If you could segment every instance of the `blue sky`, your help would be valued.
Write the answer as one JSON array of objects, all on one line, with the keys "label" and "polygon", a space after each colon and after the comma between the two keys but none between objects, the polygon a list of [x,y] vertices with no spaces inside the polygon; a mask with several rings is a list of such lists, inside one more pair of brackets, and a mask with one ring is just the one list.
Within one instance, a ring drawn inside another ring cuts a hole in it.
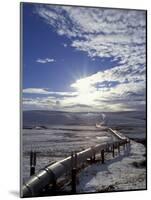
[{"label": "blue sky", "polygon": [[32,4],[24,3],[23,6],[23,108],[28,110],[33,109],[56,110],[75,111],[103,111],[136,110],[144,110],[145,104],[145,71],[146,67],[145,62],[145,11],[122,10],[95,8],[88,8],[65,6],[59,6],[40,4]]}]

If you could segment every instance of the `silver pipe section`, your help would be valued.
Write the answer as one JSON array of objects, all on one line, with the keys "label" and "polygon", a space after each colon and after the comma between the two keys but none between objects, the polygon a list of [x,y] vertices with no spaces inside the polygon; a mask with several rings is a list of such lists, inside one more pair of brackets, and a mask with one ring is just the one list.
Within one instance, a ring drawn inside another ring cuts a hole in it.
[{"label": "silver pipe section", "polygon": [[116,138],[122,141],[127,141],[128,143],[129,139],[129,138],[122,134],[123,135],[119,135],[122,133],[119,134],[116,130],[114,130],[111,128],[109,128],[109,131],[116,137],[118,137]]},{"label": "silver pipe section", "polygon": [[[53,164],[51,164],[45,167],[41,170],[29,178],[29,180],[23,185],[22,192],[22,197],[27,197],[38,196],[43,189],[47,186],[51,184],[54,184],[55,181],[66,173],[67,173],[71,172],[72,168],[72,157],[70,156],[60,161]],[[92,158],[93,155],[99,153],[101,153],[101,150],[106,150],[114,144],[115,148],[117,144],[117,143],[121,143],[116,141],[115,142],[111,142],[99,144],[95,146],[84,150],[78,153],[77,154],[77,165],[79,166],[86,162],[88,158]],[[127,139],[126,137],[122,137],[116,133],[116,132],[111,129],[109,129],[118,139],[124,141],[124,142],[128,140]]]},{"label": "silver pipe section", "polygon": [[[37,173],[30,177],[29,179],[23,186],[22,193],[23,191],[23,197],[29,197],[38,195],[40,191],[48,185],[51,184],[53,184],[55,180],[64,175],[65,173],[70,172],[71,172],[72,166],[72,160],[71,156],[68,157],[58,162],[51,165],[46,166],[45,168],[41,170]],[[95,146],[91,148],[89,148],[78,153],[77,154],[77,165],[79,166],[88,160],[87,159],[87,158],[91,158],[93,155],[101,152],[101,150],[106,149],[108,145],[112,144],[113,146],[113,142],[111,143],[105,143],[98,145]]]}]

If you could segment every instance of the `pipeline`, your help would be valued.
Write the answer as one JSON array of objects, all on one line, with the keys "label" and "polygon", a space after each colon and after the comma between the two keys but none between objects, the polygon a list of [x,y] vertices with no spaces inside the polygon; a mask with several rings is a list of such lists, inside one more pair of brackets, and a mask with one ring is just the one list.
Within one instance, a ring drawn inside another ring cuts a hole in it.
[{"label": "pipeline", "polygon": [[120,134],[115,130],[111,129],[113,128],[108,128],[109,131],[118,139],[122,141],[126,141],[129,142],[129,138],[124,135],[120,133]]},{"label": "pipeline", "polygon": [[[47,186],[54,183],[59,178],[65,174],[72,171],[72,157],[70,156],[66,158],[53,164],[51,164],[45,167],[35,174],[31,176],[27,182],[23,185],[22,192],[22,197],[27,197],[38,196],[43,189]],[[99,153],[103,150],[105,151],[110,147],[114,145],[115,146],[117,146],[118,141],[113,141],[115,142],[111,142],[99,144],[91,148],[86,149],[78,153],[77,154],[77,165],[79,166],[86,162],[88,158],[92,158],[93,155]],[[122,140],[124,144],[125,143],[129,140],[125,137],[122,137],[116,133],[116,132],[111,129],[109,129],[121,142]]]}]

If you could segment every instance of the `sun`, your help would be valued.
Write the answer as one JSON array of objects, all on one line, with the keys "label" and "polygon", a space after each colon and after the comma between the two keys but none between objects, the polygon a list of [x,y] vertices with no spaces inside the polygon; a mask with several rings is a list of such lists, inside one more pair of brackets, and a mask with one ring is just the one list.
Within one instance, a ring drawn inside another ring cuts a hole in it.
[{"label": "sun", "polygon": [[78,79],[76,82],[71,85],[71,87],[75,88],[79,93],[89,93],[92,88],[92,85],[89,79],[87,78],[81,78],[83,79]]},{"label": "sun", "polygon": [[93,94],[95,90],[95,89],[92,85],[89,79],[85,78],[81,79],[79,79],[74,83],[70,86],[72,87],[76,90],[78,95],[77,96],[75,100],[79,103],[89,105],[90,103],[91,105],[94,99]]}]

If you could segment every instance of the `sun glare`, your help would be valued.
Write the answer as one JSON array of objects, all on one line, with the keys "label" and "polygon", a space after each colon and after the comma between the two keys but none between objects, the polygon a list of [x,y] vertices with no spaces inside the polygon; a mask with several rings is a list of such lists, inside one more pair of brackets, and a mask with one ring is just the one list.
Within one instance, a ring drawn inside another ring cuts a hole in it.
[{"label": "sun glare", "polygon": [[91,81],[85,78],[84,79],[80,79],[76,81],[76,82],[71,85],[71,87],[75,88],[78,93],[77,99],[75,99],[79,102],[78,103],[86,104],[88,105],[93,103],[93,98],[94,100],[93,94],[95,91],[95,89],[90,82]]},{"label": "sun glare", "polygon": [[92,86],[91,85],[89,80],[85,79],[80,79],[78,80],[70,86],[74,88],[80,93],[89,93],[91,89]]}]

